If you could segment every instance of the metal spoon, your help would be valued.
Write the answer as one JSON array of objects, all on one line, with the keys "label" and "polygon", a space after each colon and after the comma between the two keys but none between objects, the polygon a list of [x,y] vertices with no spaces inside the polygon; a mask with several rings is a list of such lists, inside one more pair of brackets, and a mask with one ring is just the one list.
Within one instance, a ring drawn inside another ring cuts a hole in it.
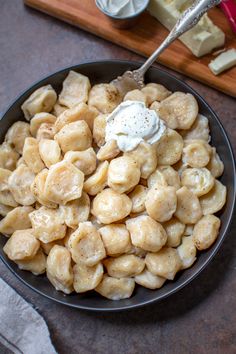
[{"label": "metal spoon", "polygon": [[144,76],[146,72],[153,63],[158,57],[173,41],[179,37],[184,33],[196,25],[202,16],[211,8],[219,4],[221,0],[198,0],[193,3],[193,5],[183,12],[182,16],[179,19],[174,27],[166,38],[150,57],[146,61],[140,68],[132,71],[127,71],[121,76],[119,76],[111,82],[111,83],[117,87],[123,96],[129,91],[135,89],[141,89],[144,85]]}]

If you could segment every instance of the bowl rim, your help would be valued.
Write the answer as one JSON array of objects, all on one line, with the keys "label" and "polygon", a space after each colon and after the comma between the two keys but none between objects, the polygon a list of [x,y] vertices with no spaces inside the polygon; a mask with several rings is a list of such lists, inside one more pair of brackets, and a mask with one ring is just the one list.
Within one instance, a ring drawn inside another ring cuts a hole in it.
[{"label": "bowl rim", "polygon": [[98,3],[98,0],[95,0],[95,3],[98,9],[105,15],[112,19],[119,21],[132,19],[137,17],[143,13],[147,8],[149,4],[150,0],[144,0],[144,3],[141,9],[134,13],[134,14],[122,17],[115,15],[113,15],[107,11],[102,8],[101,7]]},{"label": "bowl rim", "polygon": [[[236,203],[236,164],[234,154],[230,140],[218,116],[202,96],[188,84],[171,73],[158,67],[151,66],[151,69],[154,69],[164,74],[167,78],[174,79],[192,93],[205,104],[207,108],[219,125],[224,136],[226,142],[229,149],[230,157],[232,161],[233,175],[233,201],[230,207],[229,216],[225,226],[225,229],[217,246],[210,254],[195,273],[187,278],[180,284],[166,293],[158,296],[150,300],[143,301],[137,304],[125,305],[121,307],[115,307],[111,308],[101,307],[94,308],[87,306],[68,303],[47,294],[30,284],[25,280],[15,271],[4,257],[0,253],[0,258],[10,271],[23,283],[29,288],[39,294],[47,298],[63,305],[82,310],[97,312],[118,312],[128,310],[137,309],[164,299],[172,295],[183,288],[191,282],[202,272],[215,256],[219,250],[228,233],[232,221]],[[4,117],[17,101],[21,99],[28,91],[33,89],[45,80],[48,80],[55,75],[72,70],[77,70],[81,67],[89,65],[104,64],[121,64],[137,66],[137,67],[143,63],[137,61],[113,59],[109,60],[87,61],[65,67],[45,76],[39,80],[36,81],[16,97],[1,114],[0,120],[2,120]]]}]

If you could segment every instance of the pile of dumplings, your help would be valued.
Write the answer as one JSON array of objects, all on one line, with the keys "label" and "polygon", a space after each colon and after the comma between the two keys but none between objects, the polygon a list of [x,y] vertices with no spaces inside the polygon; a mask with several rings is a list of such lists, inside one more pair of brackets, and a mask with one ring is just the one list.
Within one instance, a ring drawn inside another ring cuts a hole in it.
[{"label": "pile of dumplings", "polygon": [[[72,292],[81,293],[92,290],[111,300],[130,298],[137,284],[150,289],[159,289],[167,280],[172,281],[178,272],[192,266],[196,260],[198,251],[206,250],[215,242],[220,228],[220,219],[214,214],[223,208],[226,201],[226,188],[217,178],[222,175],[224,166],[214,147],[210,145],[208,119],[199,113],[197,101],[191,94],[180,92],[173,93],[158,83],[149,83],[143,89],[130,91],[122,98],[118,90],[111,84],[103,83],[91,86],[89,78],[71,70],[63,83],[62,91],[58,96],[51,85],[40,87],[22,105],[24,119],[13,124],[6,133],[5,140],[0,146],[0,213],[3,217],[0,223],[0,232],[8,238],[3,249],[8,258],[17,264],[19,268],[37,275],[45,273],[50,282],[58,290],[68,295]],[[106,117],[124,100],[143,101],[149,109],[154,109],[167,126],[165,134],[153,145],[143,142],[131,152],[121,152],[115,140],[105,142]]]}]

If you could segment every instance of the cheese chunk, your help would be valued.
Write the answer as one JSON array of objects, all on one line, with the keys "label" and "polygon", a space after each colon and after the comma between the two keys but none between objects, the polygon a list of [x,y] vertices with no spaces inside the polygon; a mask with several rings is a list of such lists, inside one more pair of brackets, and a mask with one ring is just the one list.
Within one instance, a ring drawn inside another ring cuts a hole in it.
[{"label": "cheese chunk", "polygon": [[219,55],[215,59],[211,61],[209,65],[208,65],[213,74],[217,75],[226,70],[229,69],[235,65],[236,65],[236,49],[231,49],[224,52]]},{"label": "cheese chunk", "polygon": [[[225,35],[222,30],[215,25],[213,23],[207,15],[206,13],[200,20],[197,25],[185,33],[179,38],[192,52],[195,56],[200,57],[206,54],[211,52],[213,49],[224,45],[225,39]],[[170,31],[173,28],[179,18],[182,14],[193,2],[192,0],[150,0],[148,9],[152,16],[153,16]]]}]

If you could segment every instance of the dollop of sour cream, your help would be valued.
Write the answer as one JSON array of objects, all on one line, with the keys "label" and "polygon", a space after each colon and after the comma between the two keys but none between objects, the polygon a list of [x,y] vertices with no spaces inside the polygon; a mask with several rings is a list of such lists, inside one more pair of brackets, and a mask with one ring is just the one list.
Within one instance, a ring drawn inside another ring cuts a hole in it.
[{"label": "dollop of sour cream", "polygon": [[125,101],[115,108],[115,110],[107,117],[105,141],[116,140],[119,149],[124,152],[131,151],[137,147],[140,143],[144,141],[150,144],[153,144],[159,140],[165,132],[166,128],[165,124],[159,117],[155,111],[147,108],[143,102],[137,101]]},{"label": "dollop of sour cream", "polygon": [[131,16],[137,13],[143,8],[144,4],[144,0],[97,0],[99,6],[106,12],[111,15],[119,17],[126,17]]}]

